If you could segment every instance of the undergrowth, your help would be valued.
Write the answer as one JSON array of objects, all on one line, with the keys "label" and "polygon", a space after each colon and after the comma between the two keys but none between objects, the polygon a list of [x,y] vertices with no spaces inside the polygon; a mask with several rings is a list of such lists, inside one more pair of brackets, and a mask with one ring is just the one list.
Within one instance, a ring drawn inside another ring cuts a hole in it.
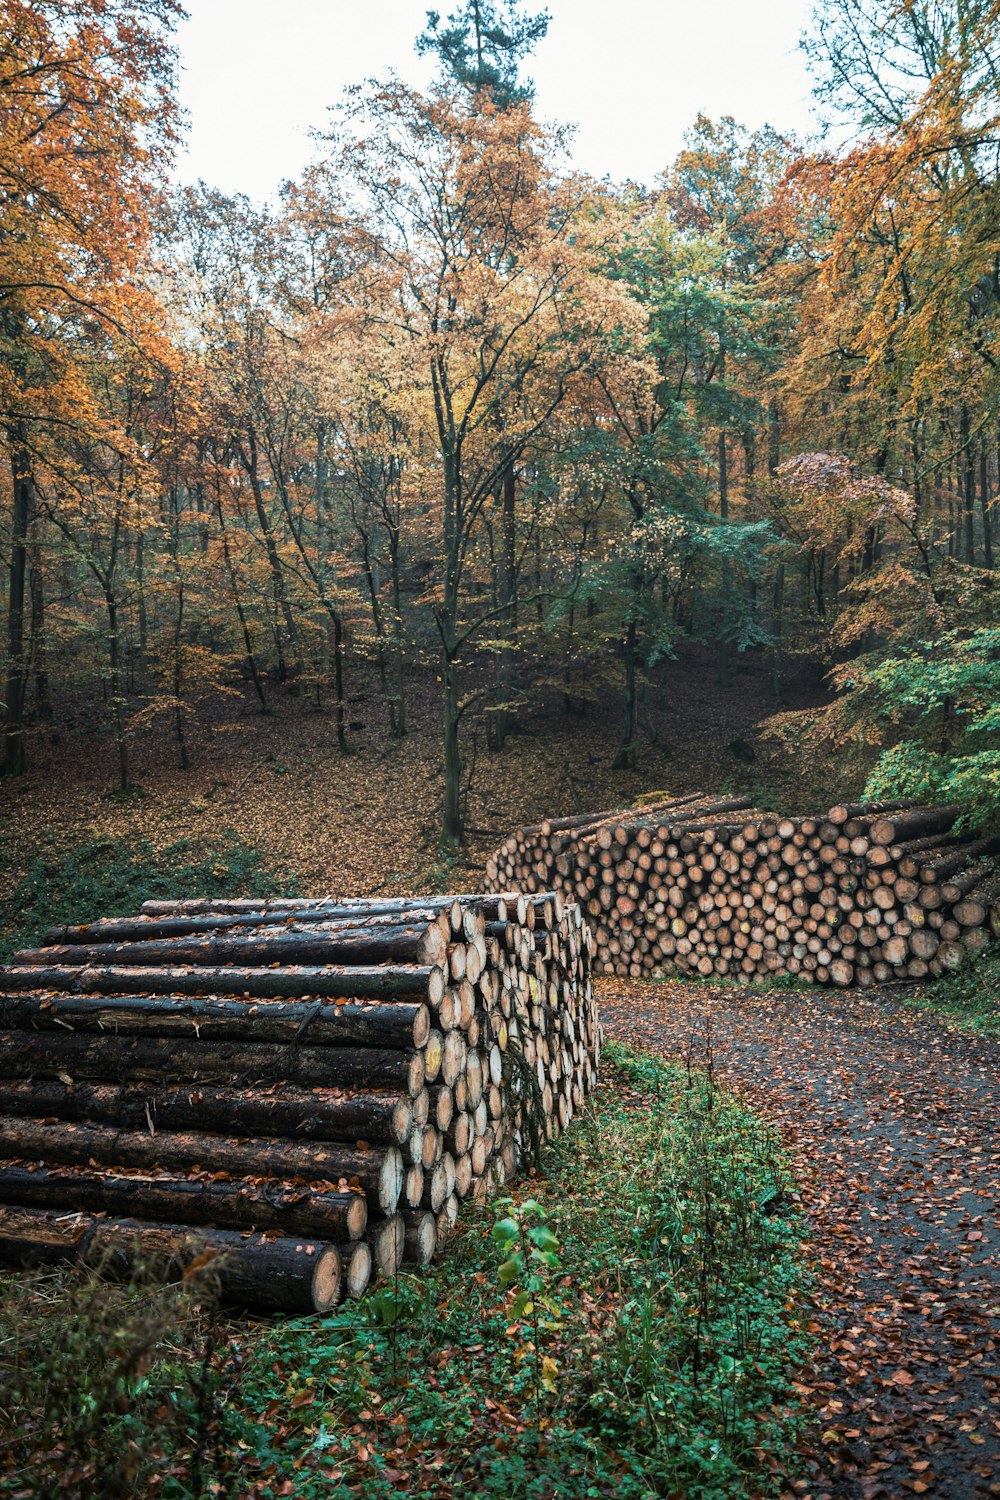
[{"label": "undergrowth", "polygon": [[1000,1038],[1000,954],[992,947],[978,955],[956,972],[945,975],[925,985],[919,985],[906,995],[906,1000],[920,1008],[942,1014],[962,1029],[985,1037]]},{"label": "undergrowth", "polygon": [[648,1497],[681,1493],[735,1498],[792,1468],[800,1415],[790,1394],[791,1370],[807,1349],[795,1312],[803,1278],[790,1184],[774,1138],[761,1122],[716,1087],[712,1078],[612,1046],[610,1076],[584,1117],[544,1159],[543,1174],[507,1204],[470,1213],[448,1257],[427,1279],[402,1275],[378,1294],[327,1319],[277,1325],[249,1351],[244,1374],[248,1493],[257,1496],[449,1496],[462,1490],[486,1497]]},{"label": "undergrowth", "polygon": [[[138,1269],[126,1283],[110,1284],[93,1271],[44,1272],[0,1279],[0,1496],[15,1500],[128,1500],[157,1492],[189,1497],[234,1494],[225,1487],[213,1491],[213,1480],[228,1467],[233,1438],[228,1426],[225,1404],[233,1373],[219,1346],[213,1314],[188,1285],[162,1285],[154,1266]],[[177,1476],[160,1489],[168,1471]]]},{"label": "undergrowth", "polygon": [[803,1415],[792,1394],[792,1371],[809,1353],[797,1312],[802,1290],[799,1229],[785,1164],[770,1130],[702,1073],[611,1045],[603,1086],[561,1142],[545,1150],[541,1173],[502,1203],[467,1211],[447,1258],[424,1275],[401,1274],[330,1317],[222,1325],[189,1287],[105,1286],[84,1272],[8,1279],[0,1321],[0,1496],[69,1500],[90,1495],[200,1500],[204,1497],[448,1497],[458,1493],[508,1500],[636,1500],[684,1493],[711,1500],[775,1492],[793,1471]]},{"label": "undergrowth", "polygon": [[38,855],[23,876],[0,902],[0,963],[18,948],[35,945],[46,928],[56,924],[85,923],[99,916],[135,914],[144,900],[205,896],[294,894],[298,884],[275,871],[261,851],[231,833],[204,846],[185,838],[157,851],[147,839],[117,840],[97,838],[69,851],[54,850]]}]

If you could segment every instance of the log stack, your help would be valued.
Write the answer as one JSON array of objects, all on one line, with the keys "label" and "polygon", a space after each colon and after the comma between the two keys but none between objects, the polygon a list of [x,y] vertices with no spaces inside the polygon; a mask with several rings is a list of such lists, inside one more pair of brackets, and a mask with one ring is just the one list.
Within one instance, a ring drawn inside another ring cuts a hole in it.
[{"label": "log stack", "polygon": [[392,1275],[404,1260],[426,1265],[445,1245],[464,1199],[483,1199],[514,1174],[530,1148],[564,1130],[596,1080],[599,1040],[590,979],[591,936],[578,908],[552,893],[376,900],[315,899],[147,902],[140,915],[54,929],[0,972],[0,1263],[26,1265],[69,1259],[120,1269],[153,1256],[179,1275],[208,1261],[224,1298],[264,1310],[327,1311],[341,1296],[362,1294],[372,1274]]},{"label": "log stack", "polygon": [[594,930],[594,968],[621,977],[662,977],[670,973],[745,979],[793,975],[820,984],[868,986],[898,979],[918,980],[956,969],[1000,928],[1000,881],[991,858],[1000,848],[1000,838],[967,838],[954,833],[959,810],[901,801],[836,806],[822,817],[783,817],[754,808],[748,800],[691,793],[620,812],[548,821],[513,834],[486,863],[488,889],[557,890],[581,908]]}]

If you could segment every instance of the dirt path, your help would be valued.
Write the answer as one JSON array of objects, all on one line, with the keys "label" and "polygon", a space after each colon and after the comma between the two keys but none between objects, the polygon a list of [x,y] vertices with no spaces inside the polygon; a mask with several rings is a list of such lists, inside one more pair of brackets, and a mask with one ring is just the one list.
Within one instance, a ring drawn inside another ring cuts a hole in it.
[{"label": "dirt path", "polygon": [[793,1495],[904,1499],[919,1493],[955,1500],[1000,1493],[1000,1044],[971,1039],[880,993],[757,992],[672,983],[644,984],[602,980],[602,1013],[610,1034],[672,1056],[691,1048],[700,1062],[710,1050],[719,1076],[782,1129],[795,1159],[818,1273],[815,1320],[821,1347],[829,1350],[803,1378],[821,1415],[820,1452],[798,1468],[778,1462]]}]

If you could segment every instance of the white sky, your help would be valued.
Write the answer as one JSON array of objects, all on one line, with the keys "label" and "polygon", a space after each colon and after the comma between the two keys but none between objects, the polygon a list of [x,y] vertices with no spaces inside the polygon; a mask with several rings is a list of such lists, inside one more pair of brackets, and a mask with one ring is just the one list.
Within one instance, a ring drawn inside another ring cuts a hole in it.
[{"label": "white sky", "polygon": [[[808,79],[796,44],[809,19],[812,0],[547,0],[552,25],[527,70],[536,82],[538,111],[544,119],[578,125],[573,155],[576,166],[596,175],[651,183],[681,147],[683,134],[700,110],[715,117],[726,113],[753,128],[764,123],[805,134],[812,128]],[[416,86],[426,84],[433,71],[432,59],[417,59],[412,46],[433,0],[186,0],[190,17],[179,30],[183,69],[180,100],[190,116],[189,146],[177,169],[183,181],[200,177],[225,191],[267,197],[305,164],[311,154],[308,129],[325,125],[327,109],[347,85],[394,69]],[[447,16],[456,0],[436,0],[436,7]]]}]

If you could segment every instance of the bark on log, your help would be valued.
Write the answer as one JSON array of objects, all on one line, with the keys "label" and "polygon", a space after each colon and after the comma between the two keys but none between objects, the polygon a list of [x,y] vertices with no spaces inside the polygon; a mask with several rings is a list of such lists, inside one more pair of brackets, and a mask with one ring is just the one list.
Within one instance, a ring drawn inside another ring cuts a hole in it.
[{"label": "bark on log", "polygon": [[98,1032],[165,1037],[175,1036],[321,1046],[361,1046],[402,1050],[422,1047],[430,1030],[430,1009],[422,1003],[360,1002],[331,1005],[276,1001],[245,1001],[213,996],[199,999],[176,996],[67,996],[32,993],[0,995],[0,1028]]},{"label": "bark on log", "polygon": [[275,909],[261,902],[239,912],[210,908],[201,913],[148,914],[138,917],[104,918],[87,924],[50,927],[43,935],[42,946],[142,941],[195,935],[219,931],[232,932],[262,928],[294,930],[315,923],[356,927],[361,925],[377,927],[422,924],[428,925],[448,915],[450,898],[440,901],[415,898],[394,903],[373,903],[369,906],[316,902],[293,908]]},{"label": "bark on log", "polygon": [[24,1269],[70,1261],[99,1269],[104,1275],[123,1276],[137,1268],[154,1269],[165,1280],[182,1279],[193,1262],[212,1252],[200,1274],[223,1302],[260,1311],[280,1311],[293,1314],[326,1313],[338,1303],[341,1285],[341,1255],[336,1246],[294,1237],[209,1229],[128,1219],[109,1219],[3,1206],[0,1210],[0,1265]]},{"label": "bark on log", "polygon": [[395,1214],[384,1219],[373,1219],[369,1224],[366,1234],[366,1240],[371,1252],[375,1268],[381,1276],[390,1277],[396,1274],[402,1264],[405,1245],[405,1228],[402,1214]]},{"label": "bark on log", "polygon": [[870,829],[871,843],[886,846],[940,832],[947,832],[957,820],[959,809],[948,807],[920,808],[913,811],[875,820]]},{"label": "bark on log", "polygon": [[402,1214],[405,1229],[404,1252],[404,1261],[425,1267],[429,1265],[435,1255],[437,1238],[437,1222],[433,1213],[416,1211]]},{"label": "bark on log", "polygon": [[282,1082],[340,1088],[353,1087],[365,1091],[395,1089],[415,1096],[424,1082],[423,1054],[374,1049],[284,1047],[218,1042],[212,1044],[156,1038],[135,1039],[121,1036],[0,1031],[0,1078],[65,1077],[105,1081],[162,1080],[238,1085],[244,1087]]},{"label": "bark on log", "polygon": [[235,1177],[273,1177],[278,1179],[332,1182],[343,1180],[363,1188],[371,1211],[389,1215],[396,1211],[403,1183],[403,1160],[397,1147],[367,1150],[342,1145],[290,1142],[272,1139],[239,1139],[191,1133],[123,1131],[88,1123],[45,1121],[0,1115],[0,1140],[5,1156],[48,1163],[219,1172]]},{"label": "bark on log", "polygon": [[872,818],[919,807],[920,803],[911,799],[889,801],[872,801],[838,805],[830,809],[827,815],[828,820],[835,825],[842,825],[856,818]]},{"label": "bark on log", "polygon": [[345,1243],[337,1247],[340,1253],[342,1270],[342,1286],[344,1295],[352,1300],[356,1300],[363,1296],[371,1281],[374,1269],[371,1251],[365,1239]]},{"label": "bark on log", "polygon": [[208,994],[266,999],[286,999],[306,997],[318,999],[375,999],[427,1001],[432,1007],[439,1004],[446,990],[446,975],[440,966],[295,966],[282,968],[224,967],[163,967],[76,965],[15,965],[0,968],[0,991],[9,992],[44,990],[80,994],[135,994],[201,996]]},{"label": "bark on log", "polygon": [[259,967],[269,965],[387,965],[391,964],[438,965],[446,955],[447,943],[439,928],[405,925],[377,927],[349,927],[325,932],[319,927],[300,933],[264,929],[242,936],[213,936],[152,940],[143,942],[66,945],[21,950],[14,955],[15,964],[26,966],[142,966]]},{"label": "bark on log", "polygon": [[76,1082],[40,1078],[24,1081],[0,1080],[0,1113],[110,1124],[129,1130],[205,1131],[238,1135],[259,1134],[292,1139],[402,1146],[411,1132],[418,1100],[392,1092],[370,1093],[326,1089],[304,1090],[289,1086],[257,1095],[233,1088],[215,1088],[192,1085],[172,1087]]},{"label": "bark on log", "polygon": [[33,1170],[4,1163],[0,1167],[0,1202],[19,1206],[106,1211],[116,1216],[139,1213],[159,1219],[227,1227],[276,1228],[287,1234],[315,1236],[331,1243],[361,1237],[367,1221],[367,1205],[361,1192],[326,1191],[270,1182],[259,1185],[246,1180],[228,1182],[38,1168]]}]

